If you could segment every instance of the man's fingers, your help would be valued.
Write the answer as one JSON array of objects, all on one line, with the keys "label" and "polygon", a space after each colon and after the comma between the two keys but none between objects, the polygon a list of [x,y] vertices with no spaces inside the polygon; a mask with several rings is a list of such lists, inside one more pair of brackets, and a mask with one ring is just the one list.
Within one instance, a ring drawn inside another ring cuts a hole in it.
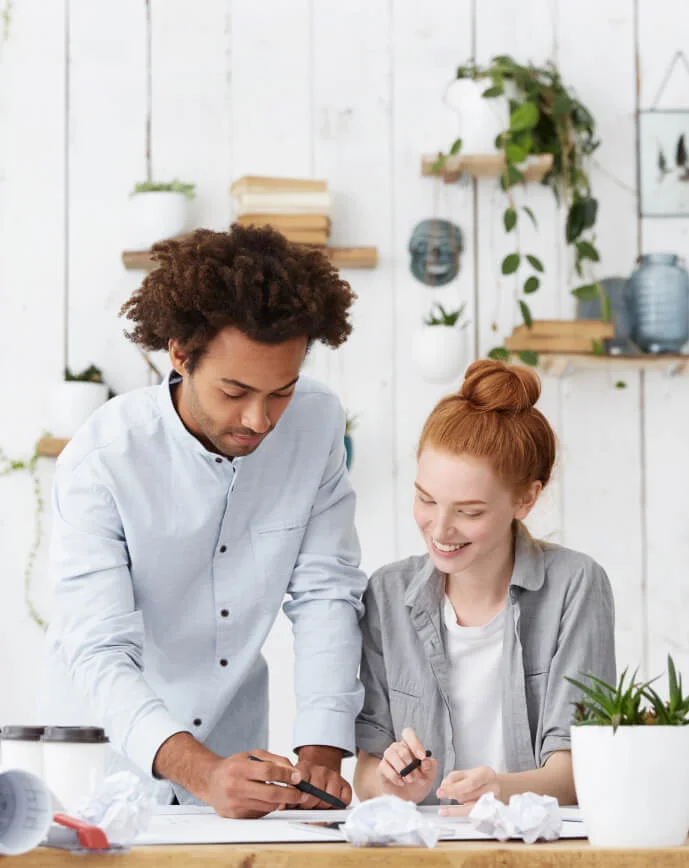
[{"label": "man's fingers", "polygon": [[290,765],[286,766],[269,760],[258,762],[247,759],[245,768],[248,779],[254,781],[261,781],[265,782],[272,781],[280,782],[293,785],[302,780],[302,775],[300,771]]},{"label": "man's fingers", "polygon": [[423,745],[412,728],[405,728],[402,732],[402,740],[408,747],[411,752],[416,758],[423,759],[426,755],[425,749]]},{"label": "man's fingers", "polygon": [[291,787],[282,787],[272,784],[251,781],[247,781],[245,785],[239,790],[234,790],[235,797],[239,796],[243,799],[252,800],[258,803],[263,803],[270,806],[268,810],[275,810],[278,805],[288,802],[301,803],[303,794]]}]

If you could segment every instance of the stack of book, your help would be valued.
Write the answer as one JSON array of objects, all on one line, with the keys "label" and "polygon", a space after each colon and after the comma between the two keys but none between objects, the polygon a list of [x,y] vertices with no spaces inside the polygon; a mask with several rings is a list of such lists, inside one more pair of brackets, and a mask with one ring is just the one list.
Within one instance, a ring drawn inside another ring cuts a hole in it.
[{"label": "stack of book", "polygon": [[260,226],[269,225],[281,232],[290,241],[317,246],[327,246],[331,225],[332,200],[325,181],[308,179],[256,176],[242,176],[231,185],[230,192],[235,200],[236,219],[239,224]]},{"label": "stack of book", "polygon": [[533,351],[541,353],[594,353],[594,344],[615,338],[614,323],[595,320],[534,320],[531,328],[521,325],[514,328],[512,335],[505,340],[505,347],[512,352],[525,351]]}]

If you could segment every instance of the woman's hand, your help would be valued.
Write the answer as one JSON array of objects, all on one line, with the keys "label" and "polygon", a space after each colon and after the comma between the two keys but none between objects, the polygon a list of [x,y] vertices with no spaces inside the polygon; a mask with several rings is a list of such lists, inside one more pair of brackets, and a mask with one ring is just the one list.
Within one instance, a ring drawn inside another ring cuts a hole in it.
[{"label": "woman's hand", "polygon": [[441,816],[467,816],[480,797],[486,793],[493,793],[498,799],[502,800],[502,787],[499,775],[491,767],[483,766],[467,770],[459,770],[451,772],[441,783],[437,791],[438,798],[445,799],[452,799],[460,803],[459,805],[443,806],[438,810]]},{"label": "woman's hand", "polygon": [[[391,744],[386,750],[377,768],[377,773],[383,794],[392,794],[409,801],[420,802],[431,792],[438,768],[437,760],[426,756],[426,751],[413,729],[407,728],[402,731],[402,740]],[[417,758],[421,761],[420,766],[404,777],[400,776],[399,772]]]}]

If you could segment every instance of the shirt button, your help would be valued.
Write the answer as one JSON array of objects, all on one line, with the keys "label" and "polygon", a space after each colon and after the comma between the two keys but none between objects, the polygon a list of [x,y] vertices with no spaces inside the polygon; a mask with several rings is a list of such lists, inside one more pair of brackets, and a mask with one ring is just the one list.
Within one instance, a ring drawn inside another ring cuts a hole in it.
[{"label": "shirt button", "polygon": [[219,549],[220,554],[221,553],[225,553],[227,550],[227,549],[226,545],[221,545]]},{"label": "shirt button", "polygon": [[215,461],[217,462],[215,463],[222,463],[222,461],[223,459],[219,457],[216,457]]},{"label": "shirt button", "polygon": [[225,618],[229,616],[229,610],[227,609],[222,609],[220,613],[222,617],[224,617]]},{"label": "shirt button", "polygon": [[220,665],[224,667],[228,665],[228,660],[223,658],[224,659],[220,659]]},{"label": "shirt button", "polygon": [[193,721],[194,726],[198,726],[197,727],[201,726],[202,722],[203,721],[199,718],[195,718]]}]

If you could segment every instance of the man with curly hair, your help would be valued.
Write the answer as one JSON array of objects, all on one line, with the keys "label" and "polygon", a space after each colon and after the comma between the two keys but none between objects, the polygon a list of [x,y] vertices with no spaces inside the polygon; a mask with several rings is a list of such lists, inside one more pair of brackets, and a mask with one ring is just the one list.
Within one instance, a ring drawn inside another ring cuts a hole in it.
[{"label": "man with curly hair", "polygon": [[[329,389],[299,376],[304,357],[315,340],[337,348],[349,337],[352,290],[320,252],[289,243],[273,229],[234,226],[229,232],[200,231],[153,247],[158,265],[121,310],[134,325],[127,337],[146,350],[168,349],[173,370],[161,385],[137,390],[111,400],[81,428],[59,458],[54,488],[53,566],[56,578],[55,612],[50,631],[51,681],[63,673],[95,722],[104,727],[115,749],[139,770],[172,783],[172,801],[204,801],[225,817],[257,817],[284,806],[327,807],[326,803],[291,786],[304,780],[349,804],[352,790],[340,774],[340,760],[354,750],[354,721],[363,701],[359,677],[361,599],[365,585],[353,521],[354,499],[345,468],[343,409]],[[287,593],[284,609],[293,625],[297,706],[293,737],[298,764],[267,752],[268,678],[261,649]]]}]

